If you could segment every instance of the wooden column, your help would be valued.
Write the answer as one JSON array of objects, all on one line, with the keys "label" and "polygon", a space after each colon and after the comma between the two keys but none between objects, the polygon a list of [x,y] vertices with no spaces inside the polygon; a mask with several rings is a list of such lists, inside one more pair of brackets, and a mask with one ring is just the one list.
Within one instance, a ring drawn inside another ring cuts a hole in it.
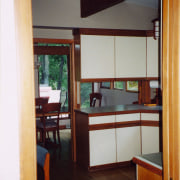
[{"label": "wooden column", "polygon": [[163,51],[162,53],[163,57],[163,164],[164,180],[169,180],[171,177],[173,180],[180,179],[180,170],[179,172],[180,166],[180,0],[164,0],[163,3]]}]

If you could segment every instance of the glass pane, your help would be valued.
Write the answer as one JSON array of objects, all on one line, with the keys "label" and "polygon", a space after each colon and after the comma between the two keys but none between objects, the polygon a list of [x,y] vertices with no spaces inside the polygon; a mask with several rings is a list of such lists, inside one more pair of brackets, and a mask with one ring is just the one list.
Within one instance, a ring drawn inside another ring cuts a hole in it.
[{"label": "glass pane", "polygon": [[37,43],[39,44],[35,44],[35,46],[68,46],[69,47],[71,45],[67,44],[60,44],[48,43],[49,44],[45,43]]},{"label": "glass pane", "polygon": [[81,108],[90,107],[90,98],[89,94],[92,93],[92,83],[81,83]]},{"label": "glass pane", "polygon": [[67,56],[65,55],[39,55],[38,57],[38,61],[39,61],[41,65],[39,69],[39,83],[40,97],[44,96],[48,96],[49,98],[49,102],[60,102],[62,103],[62,107],[68,107],[68,73]]},{"label": "glass pane", "polygon": [[124,82],[122,81],[115,81],[114,83],[114,87],[115,89],[119,89],[123,90],[124,88]]},{"label": "glass pane", "polygon": [[110,88],[110,82],[102,82],[101,85],[102,88]]},{"label": "glass pane", "polygon": [[137,92],[138,90],[138,81],[127,81],[127,91],[132,91]]}]

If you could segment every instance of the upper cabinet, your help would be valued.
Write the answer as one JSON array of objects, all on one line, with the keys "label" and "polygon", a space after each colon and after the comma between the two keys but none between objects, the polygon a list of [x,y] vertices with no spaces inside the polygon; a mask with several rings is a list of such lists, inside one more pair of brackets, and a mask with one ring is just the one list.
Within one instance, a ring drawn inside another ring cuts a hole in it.
[{"label": "upper cabinet", "polygon": [[152,37],[147,37],[147,77],[159,77],[159,55],[158,40],[156,40]]},{"label": "upper cabinet", "polygon": [[114,37],[112,36],[105,36],[87,35],[81,35],[81,78],[84,79],[106,78],[114,78]]},{"label": "upper cabinet", "polygon": [[97,81],[104,81],[119,80],[127,78],[132,79],[158,79],[159,74],[158,51],[159,51],[158,44],[158,40],[154,40],[151,33],[147,38],[147,31],[120,30],[114,30],[86,29],[81,31],[81,29],[74,35],[75,45],[75,58],[76,76],[76,80],[84,82]]},{"label": "upper cabinet", "polygon": [[114,78],[125,78],[132,77],[136,78],[141,77],[146,77],[146,37],[132,37],[123,36],[119,37],[115,37],[115,67],[116,77]]}]

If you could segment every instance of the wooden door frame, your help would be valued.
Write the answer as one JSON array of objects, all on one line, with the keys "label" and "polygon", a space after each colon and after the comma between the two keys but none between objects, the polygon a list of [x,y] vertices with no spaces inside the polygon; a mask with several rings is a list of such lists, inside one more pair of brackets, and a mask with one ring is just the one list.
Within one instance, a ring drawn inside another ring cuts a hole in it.
[{"label": "wooden door frame", "polygon": [[169,180],[171,177],[173,180],[180,179],[180,147],[180,86],[180,28],[180,4],[179,0],[163,0],[163,21],[162,26],[163,38],[162,45],[163,67],[162,65],[163,75],[163,122],[163,164],[164,180]]},{"label": "wooden door frame", "polygon": [[[179,110],[180,106],[180,94],[179,89],[180,83],[180,76],[179,61],[180,57],[179,53],[180,35],[180,14],[180,5],[178,0],[163,0],[163,44],[162,52],[163,58],[163,108],[163,158],[164,180],[169,180],[171,176],[174,179],[179,179],[180,159],[180,154],[179,150],[180,146],[180,125],[180,114]],[[17,62],[19,70],[18,74],[20,74],[22,79],[16,83],[20,89],[19,98],[17,102],[15,102],[20,109],[19,113],[19,118],[20,128],[19,132],[20,136],[20,141],[19,145],[21,154],[20,159],[20,178],[25,180],[28,179],[36,179],[36,150],[35,131],[34,96],[35,98],[34,91],[33,59],[32,40],[32,17],[31,0],[12,0],[7,3],[14,3],[15,17],[16,18],[15,27],[12,27],[15,32],[16,29],[16,45],[18,56],[14,57]],[[1,19],[6,18],[5,12],[1,14]],[[5,77],[9,72],[3,72]],[[5,35],[0,31],[0,36]],[[8,60],[5,59],[0,61],[3,62]],[[2,3],[5,0],[1,0]],[[2,78],[0,81],[2,84]]]},{"label": "wooden door frame", "polygon": [[75,139],[75,119],[74,110],[76,102],[76,97],[74,89],[75,89],[74,84],[75,84],[74,65],[74,40],[70,39],[56,39],[38,38],[34,38],[33,41],[35,43],[47,43],[62,44],[70,44],[70,54],[68,55],[70,62],[68,64],[69,68],[68,66],[70,72],[69,73],[68,80],[69,78],[69,96],[71,100],[71,102],[69,103],[70,109],[69,107],[71,114],[70,116],[71,120],[71,137],[72,141],[71,142],[72,156],[72,160],[75,161],[76,161],[76,155],[75,150],[76,152]]}]

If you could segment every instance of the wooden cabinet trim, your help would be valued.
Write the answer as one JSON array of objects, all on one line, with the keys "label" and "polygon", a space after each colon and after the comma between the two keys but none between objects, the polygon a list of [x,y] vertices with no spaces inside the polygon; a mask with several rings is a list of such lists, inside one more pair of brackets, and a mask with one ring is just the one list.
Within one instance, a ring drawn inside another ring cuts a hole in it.
[{"label": "wooden cabinet trim", "polygon": [[156,127],[160,127],[160,122],[158,121],[151,121],[147,120],[149,121],[145,120],[141,120],[141,126],[147,126]]},{"label": "wooden cabinet trim", "polygon": [[114,29],[104,29],[88,28],[81,28],[77,29],[74,29],[73,31],[73,35],[77,35],[81,34],[86,35],[99,35],[116,36],[129,36],[146,37],[147,35],[147,31],[145,30],[130,30]]},{"label": "wooden cabinet trim", "polygon": [[117,122],[116,124],[116,128],[122,128],[129,127],[140,126],[141,122],[140,124],[140,120],[138,121],[133,121],[121,122]]},{"label": "wooden cabinet trim", "polygon": [[89,131],[98,130],[111,129],[115,128],[115,126],[116,128],[115,123],[103,123],[105,124],[101,124],[89,125]]},{"label": "wooden cabinet trim", "polygon": [[98,130],[103,130],[107,129],[120,128],[130,127],[137,126],[145,126],[156,127],[160,127],[160,122],[158,121],[143,121],[137,120],[139,121],[128,121],[124,122],[108,123],[99,124],[89,125],[88,131],[89,129],[89,131]]},{"label": "wooden cabinet trim", "polygon": [[92,82],[108,82],[116,80],[113,78],[96,78],[94,79],[80,79],[81,84],[82,83],[84,83],[87,82],[85,83]]},{"label": "wooden cabinet trim", "polygon": [[95,166],[89,166],[88,170],[90,171],[88,172],[94,172],[99,170],[103,170],[115,168],[126,166],[132,166],[132,161],[126,161],[122,162],[119,162],[108,164],[99,165]]}]

